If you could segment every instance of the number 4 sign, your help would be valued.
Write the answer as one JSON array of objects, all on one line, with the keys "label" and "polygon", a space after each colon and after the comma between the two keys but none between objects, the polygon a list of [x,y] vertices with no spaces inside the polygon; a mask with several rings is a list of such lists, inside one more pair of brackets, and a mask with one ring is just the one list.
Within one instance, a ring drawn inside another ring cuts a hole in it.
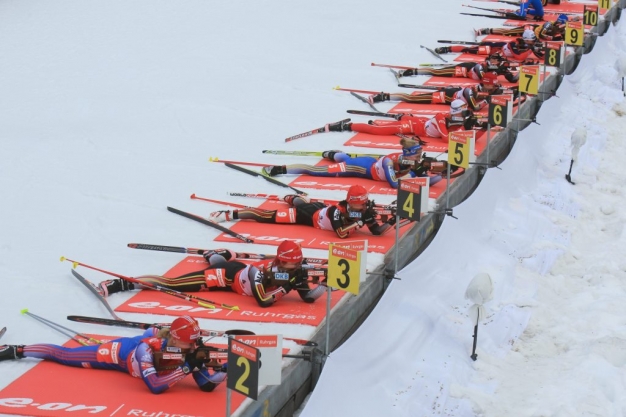
[{"label": "number 4 sign", "polygon": [[418,222],[428,209],[429,187],[429,177],[419,177],[404,180],[400,178],[397,196],[397,202],[398,212],[401,218],[411,219]]}]

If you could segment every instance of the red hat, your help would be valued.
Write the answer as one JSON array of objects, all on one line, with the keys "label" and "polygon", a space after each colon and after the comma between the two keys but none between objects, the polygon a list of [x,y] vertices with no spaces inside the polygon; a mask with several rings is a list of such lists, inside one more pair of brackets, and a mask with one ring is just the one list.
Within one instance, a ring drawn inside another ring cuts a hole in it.
[{"label": "red hat", "polygon": [[498,76],[496,73],[492,72],[485,72],[483,75],[482,82],[483,84],[498,85],[499,85],[498,80]]},{"label": "red hat", "polygon": [[354,185],[349,188],[347,195],[346,200],[349,204],[355,203],[353,204],[366,204],[368,200],[368,193],[366,189],[362,186],[358,185]]},{"label": "red hat", "polygon": [[285,240],[278,246],[276,259],[282,262],[289,263],[301,263],[303,259],[303,255],[302,250],[300,244],[294,241],[290,240]]},{"label": "red hat", "polygon": [[201,330],[197,321],[193,318],[189,316],[183,316],[178,318],[173,321],[170,327],[170,334],[173,338],[185,343],[193,343],[200,338]]}]

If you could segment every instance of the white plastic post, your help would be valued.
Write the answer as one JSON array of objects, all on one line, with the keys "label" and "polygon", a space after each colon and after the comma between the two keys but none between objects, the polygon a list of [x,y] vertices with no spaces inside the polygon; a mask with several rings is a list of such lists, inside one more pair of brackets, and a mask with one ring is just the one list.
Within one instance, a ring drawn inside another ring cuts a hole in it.
[{"label": "white plastic post", "polygon": [[492,299],[493,295],[493,284],[490,275],[486,273],[478,273],[472,280],[468,286],[465,293],[465,298],[474,303],[469,310],[469,314],[474,323],[476,323],[474,327],[473,344],[472,355],[470,356],[474,362],[477,358],[476,350],[477,342],[478,323],[485,317],[483,304]]}]

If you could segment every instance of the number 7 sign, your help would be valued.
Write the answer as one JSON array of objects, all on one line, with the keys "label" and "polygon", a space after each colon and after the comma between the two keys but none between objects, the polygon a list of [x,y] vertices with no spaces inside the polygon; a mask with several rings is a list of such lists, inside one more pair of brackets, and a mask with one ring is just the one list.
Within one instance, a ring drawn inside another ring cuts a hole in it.
[{"label": "number 7 sign", "polygon": [[539,88],[539,66],[524,66],[520,68],[519,85],[519,91],[532,95],[537,95]]}]

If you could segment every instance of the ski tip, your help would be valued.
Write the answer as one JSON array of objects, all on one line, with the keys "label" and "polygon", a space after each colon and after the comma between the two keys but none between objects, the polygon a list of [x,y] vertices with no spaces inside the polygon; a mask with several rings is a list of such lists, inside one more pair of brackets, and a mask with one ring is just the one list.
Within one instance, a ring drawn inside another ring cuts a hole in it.
[{"label": "ski tip", "polygon": [[190,196],[191,199],[195,199],[196,198],[196,194],[194,193],[193,192]]},{"label": "ski tip", "polygon": [[61,262],[65,261],[67,259],[63,256],[61,256],[60,259]]},{"label": "ski tip", "polygon": [[339,90],[341,88],[338,84],[337,86],[333,87],[333,90]]},{"label": "ski tip", "polygon": [[23,315],[27,313],[28,313],[28,309],[26,308],[21,310],[20,309],[20,314],[24,314]]},{"label": "ski tip", "polygon": [[219,158],[217,157],[209,157],[209,161],[212,162],[218,162],[219,160]]}]

